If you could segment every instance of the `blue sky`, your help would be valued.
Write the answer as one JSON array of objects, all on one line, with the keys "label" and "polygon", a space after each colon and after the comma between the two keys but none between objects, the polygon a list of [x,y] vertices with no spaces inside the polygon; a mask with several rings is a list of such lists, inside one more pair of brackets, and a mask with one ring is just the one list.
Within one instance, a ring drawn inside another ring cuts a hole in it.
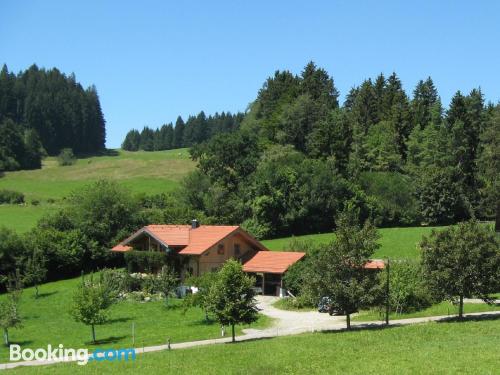
[{"label": "blue sky", "polygon": [[331,74],[343,98],[350,87],[381,72],[388,74],[395,70],[402,80],[406,90],[410,93],[419,79],[432,76],[445,105],[457,89],[467,92],[477,85],[481,87],[486,99],[496,102],[500,99],[500,2],[496,1],[316,1],[171,1],[104,1],[100,0],[72,1],[20,1],[2,0],[0,4],[0,61],[16,72],[34,63],[46,68],[57,67],[65,73],[74,72],[78,80],[86,86],[96,84],[107,123],[107,147],[118,147],[129,129],[148,125],[154,127],[203,110],[207,113],[244,110],[255,97],[264,80],[278,69],[287,69],[298,74],[308,61],[313,60]]}]

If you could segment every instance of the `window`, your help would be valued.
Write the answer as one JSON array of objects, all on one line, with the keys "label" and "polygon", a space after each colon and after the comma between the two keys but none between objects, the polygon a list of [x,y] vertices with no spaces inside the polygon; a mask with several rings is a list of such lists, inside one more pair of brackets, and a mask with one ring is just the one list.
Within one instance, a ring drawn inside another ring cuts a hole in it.
[{"label": "window", "polygon": [[217,252],[218,255],[224,255],[224,243],[223,245],[222,243],[218,245]]},{"label": "window", "polygon": [[239,256],[241,252],[240,245],[240,244],[235,243],[234,246],[234,254],[235,256]]}]

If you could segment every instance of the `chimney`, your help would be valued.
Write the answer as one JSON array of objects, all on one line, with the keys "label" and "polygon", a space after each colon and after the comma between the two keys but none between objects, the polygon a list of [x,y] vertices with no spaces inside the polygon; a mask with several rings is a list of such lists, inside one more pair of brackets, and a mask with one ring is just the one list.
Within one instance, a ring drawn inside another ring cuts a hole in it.
[{"label": "chimney", "polygon": [[194,219],[192,221],[192,229],[194,229],[198,228],[200,224],[199,224],[198,220]]}]

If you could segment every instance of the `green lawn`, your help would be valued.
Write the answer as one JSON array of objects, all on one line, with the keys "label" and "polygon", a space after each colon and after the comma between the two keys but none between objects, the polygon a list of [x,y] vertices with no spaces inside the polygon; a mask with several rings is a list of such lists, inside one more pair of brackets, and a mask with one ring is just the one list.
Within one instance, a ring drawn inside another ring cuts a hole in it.
[{"label": "green lawn", "polygon": [[52,212],[54,212],[61,206],[58,204],[53,204],[43,203],[37,206],[28,205],[0,205],[0,226],[5,226],[20,232],[25,232],[32,229],[41,217]]},{"label": "green lawn", "polygon": [[[410,259],[414,259],[419,257],[417,246],[423,235],[429,235],[433,229],[439,230],[446,227],[402,227],[400,228],[382,228],[378,230],[381,236],[379,242],[381,246],[375,253],[374,258]],[[271,250],[287,250],[292,237],[282,238],[262,241],[263,244]],[[311,241],[317,244],[322,244],[330,242],[334,237],[334,233],[324,233],[320,234],[299,236],[295,238]]]},{"label": "green lawn", "polygon": [[[189,309],[185,315],[180,307],[181,300],[170,299],[171,308],[166,308],[161,301],[144,303],[128,301],[123,301],[111,307],[110,312],[111,323],[96,327],[96,337],[100,342],[97,346],[116,347],[130,347],[132,343],[132,323],[135,323],[136,346],[163,344],[170,338],[172,343],[220,337],[220,326],[216,323],[206,323],[201,309],[195,308]],[[35,300],[33,287],[24,290],[20,305],[20,313],[23,318],[23,329],[13,329],[9,332],[11,341],[27,347],[45,347],[49,344],[57,345],[62,344],[66,347],[82,347],[95,348],[90,342],[91,334],[90,328],[80,323],[74,322],[68,311],[75,288],[80,282],[79,278],[44,284],[40,288],[41,297]],[[270,318],[262,316],[252,327],[263,327],[270,323]],[[0,346],[0,362],[8,361],[8,349],[4,346]],[[238,333],[245,327],[239,326]]]},{"label": "green lawn", "polygon": [[[410,313],[397,314],[393,313],[390,314],[390,319],[401,319],[422,317],[435,316],[454,316],[458,315],[458,305],[454,305],[450,302],[445,301],[422,310]],[[358,321],[364,321],[385,320],[385,313],[378,310],[370,310],[368,311],[363,311],[353,317],[353,320]],[[495,305],[466,303],[464,306],[464,313],[471,313],[493,311],[500,311],[500,305]]]},{"label": "green lawn", "polygon": [[31,228],[44,213],[51,209],[46,205],[48,199],[53,199],[62,204],[61,200],[76,189],[102,178],[117,180],[123,185],[135,193],[143,193],[154,194],[173,190],[184,176],[195,168],[195,163],[190,160],[187,148],[166,151],[148,152],[143,151],[131,152],[116,150],[118,156],[100,156],[78,159],[76,165],[61,167],[57,164],[56,158],[48,158],[43,161],[43,166],[41,170],[8,172],[0,180],[0,189],[7,189],[14,190],[24,193],[28,206],[34,198],[42,203],[38,206],[33,206],[28,209],[22,209],[17,206],[8,205],[0,206],[0,224],[19,231],[25,231]]},{"label": "green lawn", "polygon": [[188,349],[150,353],[137,356],[136,361],[120,362],[96,362],[83,366],[71,364],[15,369],[10,373],[29,374],[134,374],[153,374],[158,373],[181,374],[396,374],[498,374],[500,338],[500,319],[479,321],[433,323],[382,329],[371,329],[326,333],[318,333],[233,344],[224,344]]}]

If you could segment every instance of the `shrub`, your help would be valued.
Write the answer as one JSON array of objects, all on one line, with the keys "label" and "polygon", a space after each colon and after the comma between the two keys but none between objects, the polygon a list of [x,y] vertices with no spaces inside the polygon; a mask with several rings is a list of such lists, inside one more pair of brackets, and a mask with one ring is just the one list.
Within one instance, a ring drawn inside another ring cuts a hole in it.
[{"label": "shrub", "polygon": [[144,271],[151,272],[159,270],[168,263],[168,258],[166,253],[161,252],[139,251],[129,251],[125,253],[125,260],[127,268],[130,273],[135,272],[140,272]]},{"label": "shrub", "polygon": [[60,154],[58,156],[58,164],[61,166],[67,166],[74,165],[76,162],[76,158],[71,148],[66,148],[61,150]]},{"label": "shrub", "polygon": [[25,199],[24,194],[16,191],[4,189],[3,189],[1,190],[0,191],[0,204],[6,203],[9,204],[20,204],[24,203]]},{"label": "shrub", "polygon": [[[426,285],[420,264],[413,261],[399,261],[391,263],[390,268],[390,303],[391,311],[398,313],[406,313],[420,310],[429,306],[434,302],[431,294]],[[385,286],[386,280],[385,271],[381,278]]]},{"label": "shrub", "polygon": [[31,201],[31,205],[36,206],[38,206],[40,203],[40,201],[36,199],[32,199]]}]

